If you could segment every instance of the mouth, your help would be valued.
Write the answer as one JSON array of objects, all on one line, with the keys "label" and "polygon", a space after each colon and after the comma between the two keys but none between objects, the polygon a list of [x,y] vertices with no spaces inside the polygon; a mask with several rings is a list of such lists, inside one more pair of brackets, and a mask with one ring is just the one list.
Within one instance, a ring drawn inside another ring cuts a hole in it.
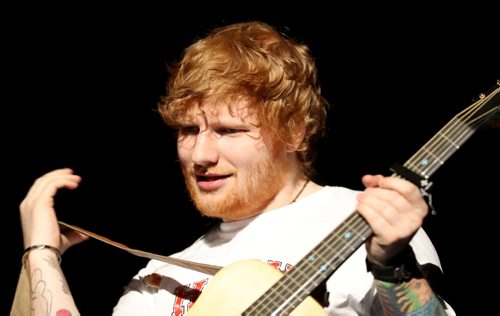
[{"label": "mouth", "polygon": [[203,175],[199,174],[197,175],[196,176],[196,181],[200,189],[204,191],[211,191],[215,190],[219,188],[224,184],[225,180],[226,179],[230,177],[232,175],[221,175],[209,174],[205,174]]}]

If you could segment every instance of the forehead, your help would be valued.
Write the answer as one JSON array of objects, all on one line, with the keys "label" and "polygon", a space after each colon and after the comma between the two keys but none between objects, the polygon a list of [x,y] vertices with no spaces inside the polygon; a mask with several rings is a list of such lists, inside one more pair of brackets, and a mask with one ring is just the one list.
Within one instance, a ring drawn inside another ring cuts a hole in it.
[{"label": "forehead", "polygon": [[185,118],[187,122],[196,122],[201,120],[209,122],[221,122],[232,121],[245,122],[253,124],[258,124],[258,120],[255,109],[252,108],[247,100],[241,99],[230,103],[218,102],[220,103],[205,102],[200,104],[196,104],[192,106],[187,110]]}]

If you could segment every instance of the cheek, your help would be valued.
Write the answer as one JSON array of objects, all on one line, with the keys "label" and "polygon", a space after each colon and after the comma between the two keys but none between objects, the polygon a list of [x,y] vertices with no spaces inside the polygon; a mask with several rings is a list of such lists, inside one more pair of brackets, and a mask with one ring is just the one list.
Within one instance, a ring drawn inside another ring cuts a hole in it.
[{"label": "cheek", "polygon": [[185,145],[183,141],[178,140],[177,145],[177,151],[178,157],[182,165],[186,165],[190,159],[190,154],[191,150],[186,146]]},{"label": "cheek", "polygon": [[261,143],[254,143],[234,142],[221,147],[220,157],[226,161],[230,164],[238,168],[251,168],[257,164],[261,161],[266,159],[270,154],[267,148]]}]

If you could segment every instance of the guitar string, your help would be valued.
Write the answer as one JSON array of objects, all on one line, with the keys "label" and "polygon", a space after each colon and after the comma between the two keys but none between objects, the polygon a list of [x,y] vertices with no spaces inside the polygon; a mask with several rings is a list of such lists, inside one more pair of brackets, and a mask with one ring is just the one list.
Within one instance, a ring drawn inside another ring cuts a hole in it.
[{"label": "guitar string", "polygon": [[[331,253],[332,249],[336,249],[337,254],[340,250],[339,243],[344,249],[346,240],[342,237],[347,233],[344,231],[362,231],[358,227],[364,228],[366,234],[368,237],[369,227],[361,216],[354,212],[341,226],[343,232],[335,233],[338,229],[325,238],[330,242],[322,243],[308,254],[314,256],[316,260],[310,262],[307,260],[300,261],[305,265],[310,267],[301,269],[300,264],[296,265],[295,268],[287,272],[291,280],[295,286],[287,286],[285,281],[270,289],[267,298],[259,300],[255,305],[255,309],[251,309],[252,311],[269,310],[274,310],[280,306],[279,301],[284,297],[282,292],[288,292],[287,297],[293,297],[300,288],[305,286],[302,280],[307,281],[311,279],[311,276],[305,273],[312,271],[315,275],[322,265],[328,264],[328,261],[320,261],[321,258],[325,258],[327,253]],[[303,298],[297,300],[296,305],[298,305],[302,300]],[[299,274],[296,279],[293,274]],[[309,293],[303,293],[307,296]],[[360,244],[363,242],[361,239]]]},{"label": "guitar string", "polygon": [[[492,114],[488,112],[493,112],[493,109],[486,113],[472,120],[469,118],[472,116],[485,104],[490,100],[497,94],[499,89],[497,88],[495,92],[495,90],[487,96],[483,98],[478,100],[471,106],[470,106],[457,115],[451,123],[441,130],[445,130],[447,128],[452,131],[439,134],[436,135],[451,135],[455,134],[455,138],[459,140],[460,139],[460,135],[457,136],[457,130],[455,127],[461,123],[466,123],[472,126],[474,124],[478,125],[480,120],[484,119],[486,117],[490,114]],[[429,169],[434,166],[431,164],[425,165],[426,159],[421,157],[415,156],[415,161],[425,162],[424,163],[423,167],[428,166]],[[474,132],[472,131],[467,135],[465,136],[469,136]],[[470,119],[472,123],[466,121]],[[457,119],[462,116],[461,120]],[[461,144],[464,140],[462,139]]]},{"label": "guitar string", "polygon": [[[294,291],[292,287],[297,287],[298,283],[301,281],[298,279],[291,278],[291,281],[295,283],[291,286],[283,287],[286,282],[279,283],[276,287],[271,288],[268,294],[264,299],[257,301],[257,304],[254,304],[253,308],[248,309],[249,314],[253,315],[257,311],[265,310],[274,311],[282,304],[278,301],[284,297],[291,297]],[[309,269],[300,270],[300,265],[298,265],[287,273],[291,274],[292,271],[302,271],[306,272],[311,270]],[[288,292],[286,296],[282,295],[284,292]],[[269,314],[268,312],[264,314]]]},{"label": "guitar string", "polygon": [[[456,151],[474,132],[474,127],[480,125],[484,120],[495,112],[495,109],[491,109],[477,117],[476,113],[498,93],[499,87],[489,95],[477,101],[457,115],[426,144],[421,151],[420,151],[409,160],[407,167],[412,166],[425,177],[428,172],[424,170],[436,169],[443,164],[444,160],[453,154],[454,150],[450,152],[450,147],[446,145],[452,142]],[[425,152],[432,155],[432,151],[437,153],[436,159],[430,159]]]},{"label": "guitar string", "polygon": [[[457,116],[453,119],[442,129],[425,145],[421,151],[417,152],[417,154],[409,160],[408,167],[413,167],[413,169],[417,171],[426,178],[428,178],[430,172],[425,170],[431,170],[435,167],[437,163],[442,164],[443,160],[442,156],[446,152],[441,149],[448,146],[445,145],[451,143],[456,150],[461,146],[456,142],[460,143],[459,135],[457,135],[457,130],[459,127]],[[430,156],[429,158],[429,153],[436,153]]]},{"label": "guitar string", "polygon": [[[330,258],[335,254],[334,260],[340,258],[342,262],[362,244],[371,233],[371,229],[358,213],[353,213],[348,220],[343,222],[335,232],[329,235],[325,243],[323,243],[317,249],[315,258]],[[340,265],[331,259],[319,261],[314,260],[312,262],[305,261],[309,267],[309,271],[313,271],[313,275],[309,275],[303,272],[308,269],[295,269],[300,276],[298,284],[303,291],[295,291],[298,293],[292,298],[294,303],[290,303],[288,307],[289,311],[293,310],[300,302],[332,272]],[[321,279],[313,277],[319,274]],[[309,283],[309,286],[303,286]],[[357,241],[356,245],[352,244]],[[288,276],[293,279],[292,275]]]},{"label": "guitar string", "polygon": [[[326,238],[326,242],[321,244],[320,246],[313,250],[314,256],[319,259],[311,262],[304,261],[309,267],[303,269],[298,265],[293,269],[288,272],[289,276],[292,281],[296,279],[295,284],[297,288],[303,287],[304,283],[299,281],[305,277],[305,281],[311,281],[313,276],[305,274],[312,271],[315,274],[321,270],[321,266],[329,263],[326,261],[320,261],[321,258],[330,257],[332,250],[337,250],[333,253],[344,253],[338,250],[346,250],[345,244],[346,240],[342,237],[345,235],[345,231],[356,231],[363,232],[358,227],[364,228],[366,236],[369,236],[370,230],[369,226],[364,221],[358,213],[353,213],[348,220],[343,223],[342,231],[339,233],[334,232]],[[294,299],[294,304],[289,304],[288,308],[294,307],[299,304],[305,296],[309,295],[309,291],[319,284],[322,280],[315,282],[311,282],[310,288],[306,291],[297,294],[298,290],[287,295]],[[278,287],[278,291],[274,291],[276,297],[270,299],[273,304],[276,304],[281,296]],[[291,287],[281,288],[282,291],[292,292]],[[331,268],[335,269],[336,267],[332,261]],[[359,240],[359,245],[361,245],[364,240]],[[300,275],[295,278],[294,273]],[[328,273],[326,270],[321,273]],[[342,248],[338,247],[341,243]]]}]

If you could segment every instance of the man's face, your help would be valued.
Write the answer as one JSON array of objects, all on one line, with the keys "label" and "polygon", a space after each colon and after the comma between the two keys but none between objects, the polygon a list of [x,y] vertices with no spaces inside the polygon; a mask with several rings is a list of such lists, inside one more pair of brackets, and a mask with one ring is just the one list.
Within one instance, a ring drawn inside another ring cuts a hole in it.
[{"label": "man's face", "polygon": [[283,146],[266,138],[255,114],[248,109],[246,101],[240,101],[230,107],[224,105],[212,106],[208,104],[197,106],[188,112],[187,120],[179,130],[177,146],[179,158],[187,187],[191,197],[199,211],[207,216],[220,218],[226,221],[241,219],[256,215],[274,198],[284,184],[285,150]]}]

